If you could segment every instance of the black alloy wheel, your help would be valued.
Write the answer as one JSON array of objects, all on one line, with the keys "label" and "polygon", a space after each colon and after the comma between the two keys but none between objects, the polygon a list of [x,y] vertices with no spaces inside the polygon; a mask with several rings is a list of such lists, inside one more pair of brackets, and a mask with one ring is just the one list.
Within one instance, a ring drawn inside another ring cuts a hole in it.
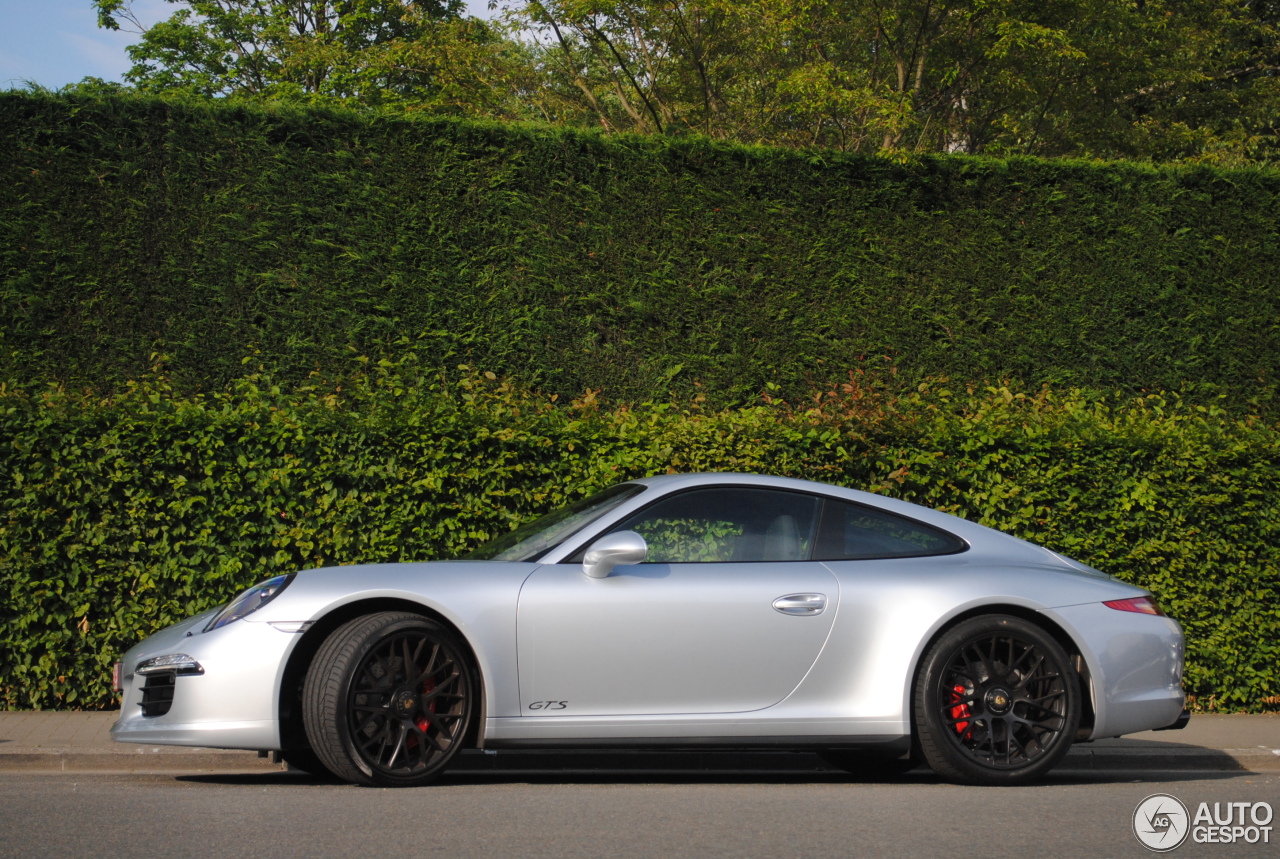
[{"label": "black alloy wheel", "polygon": [[1060,761],[1070,747],[1078,729],[1082,707],[1079,678],[1062,646],[1041,628],[1018,617],[991,615],[965,621],[943,635],[927,653],[917,680],[914,718],[920,751],[930,766],[944,778],[962,783],[994,785],[1022,784],[1040,777]]},{"label": "black alloy wheel", "polygon": [[407,612],[384,612],[355,619],[334,632],[319,649],[304,685],[304,723],[312,748],[324,766],[341,779],[366,785],[414,786],[428,783],[446,767],[460,748],[473,715],[476,686],[467,653],[451,631],[435,621]]}]

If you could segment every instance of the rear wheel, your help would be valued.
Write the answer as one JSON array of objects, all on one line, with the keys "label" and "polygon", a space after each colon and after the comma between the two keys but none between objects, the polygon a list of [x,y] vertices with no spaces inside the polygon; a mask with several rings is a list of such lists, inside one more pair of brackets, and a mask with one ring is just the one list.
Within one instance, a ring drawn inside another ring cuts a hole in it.
[{"label": "rear wheel", "polygon": [[942,777],[961,783],[996,785],[1022,784],[1043,776],[1066,755],[1078,728],[1081,711],[1079,679],[1062,647],[1040,627],[1019,618],[1003,615],[989,615],[965,621],[943,635],[926,655],[916,685],[914,719],[920,751],[927,763]]},{"label": "rear wheel", "polygon": [[402,612],[384,612],[355,619],[334,632],[318,650],[302,690],[304,722],[311,747],[322,764],[338,778],[366,785],[413,786],[428,783],[446,767],[459,750],[474,711],[475,689],[472,670],[465,651],[451,631],[440,624],[419,615]]}]

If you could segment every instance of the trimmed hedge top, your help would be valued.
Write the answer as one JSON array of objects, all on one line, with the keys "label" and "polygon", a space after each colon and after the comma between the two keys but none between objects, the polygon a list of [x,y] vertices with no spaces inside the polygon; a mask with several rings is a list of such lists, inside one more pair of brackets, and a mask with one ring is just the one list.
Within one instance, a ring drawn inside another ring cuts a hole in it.
[{"label": "trimmed hedge top", "polygon": [[589,387],[626,401],[703,394],[713,403],[746,402],[770,383],[791,394],[857,366],[894,364],[904,383],[939,375],[968,380],[1002,378],[1137,391],[1209,383],[1243,404],[1275,388],[1280,347],[1280,173],[948,156],[908,161],[733,146],[700,139],[615,138],[556,129],[343,113],[5,93],[0,96],[0,315],[0,377],[62,379],[110,390],[145,371],[157,351],[184,390],[217,390],[239,376],[246,349],[285,381],[339,369],[353,352],[377,357],[415,351],[427,366],[465,361],[569,396]]}]

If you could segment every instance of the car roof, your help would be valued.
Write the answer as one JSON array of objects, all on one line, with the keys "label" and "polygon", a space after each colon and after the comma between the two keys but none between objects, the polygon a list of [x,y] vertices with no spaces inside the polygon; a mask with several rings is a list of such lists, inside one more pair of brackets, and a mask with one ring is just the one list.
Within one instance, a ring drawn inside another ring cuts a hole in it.
[{"label": "car roof", "polygon": [[925,507],[874,493],[821,482],[786,477],[736,472],[703,472],[686,474],[668,474],[636,479],[628,482],[659,489],[665,494],[679,489],[703,486],[749,486],[792,490],[835,497],[888,510],[917,518],[923,518],[922,513],[945,517],[947,521],[965,521],[956,517]]}]

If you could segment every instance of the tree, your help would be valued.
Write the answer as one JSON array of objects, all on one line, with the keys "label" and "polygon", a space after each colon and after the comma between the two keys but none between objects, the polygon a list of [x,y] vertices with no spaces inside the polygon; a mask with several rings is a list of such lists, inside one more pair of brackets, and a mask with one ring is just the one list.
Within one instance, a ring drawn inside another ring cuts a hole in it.
[{"label": "tree", "polygon": [[[1280,0],[514,0],[499,22],[461,17],[461,0],[167,0],[180,7],[171,18],[143,31],[126,78],[138,89],[219,97],[343,102],[399,110],[428,110],[508,119],[525,118],[643,133],[699,134],[750,142],[874,152],[955,152],[1244,163],[1274,161],[1280,147]],[[104,27],[132,21],[127,0],[94,0]]]},{"label": "tree", "polygon": [[528,0],[514,14],[538,40],[548,85],[541,95],[578,108],[560,112],[611,129],[672,133],[691,131],[755,142],[827,146],[865,151],[901,150],[1241,162],[1274,152],[1280,103],[1276,0],[898,0]]},{"label": "tree", "polygon": [[459,43],[485,44],[497,38],[482,22],[465,23],[460,19],[461,0],[171,0],[180,7],[170,18],[146,29],[139,27],[128,0],[94,0],[102,27],[118,28],[122,19],[140,31],[141,41],[128,49],[134,65],[124,77],[143,91],[182,92],[204,96],[317,100],[332,99],[374,104],[408,98],[419,102],[441,83],[441,64],[424,61],[432,46]]},{"label": "tree", "polygon": [[574,85],[602,125],[642,131],[695,131],[747,140],[874,151],[887,148],[970,149],[972,136],[964,127],[970,104],[986,81],[1001,76],[1020,80],[1028,69],[1055,58],[1071,59],[1079,55],[1066,32],[1035,20],[1038,4],[1019,5],[1011,0],[529,0],[521,13],[529,30],[543,37],[546,62]]}]

